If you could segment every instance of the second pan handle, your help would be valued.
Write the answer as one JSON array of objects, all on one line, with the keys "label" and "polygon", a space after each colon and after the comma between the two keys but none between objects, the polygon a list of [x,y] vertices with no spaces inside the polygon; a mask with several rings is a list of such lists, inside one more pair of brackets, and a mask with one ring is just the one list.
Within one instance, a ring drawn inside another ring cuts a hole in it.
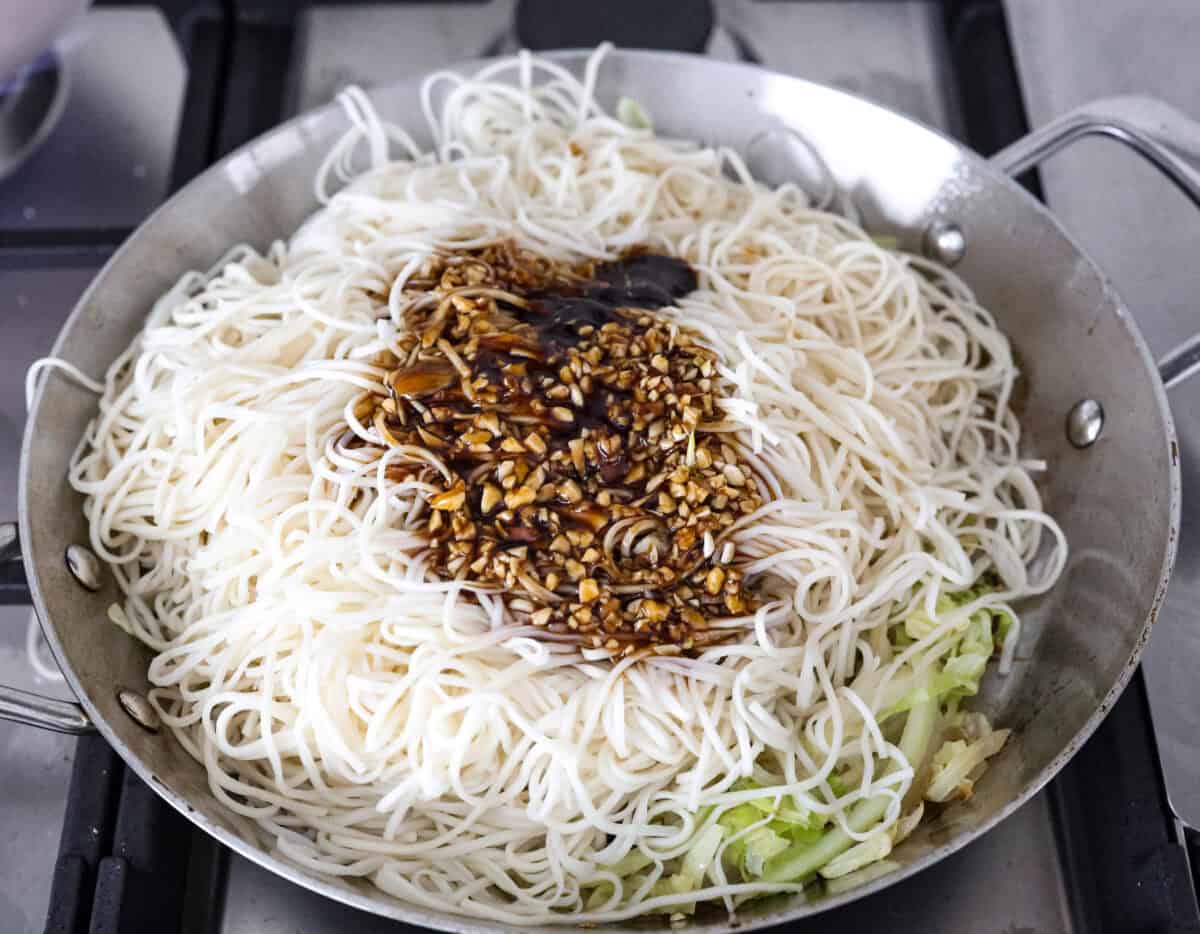
[{"label": "second pan handle", "polygon": [[[35,694],[5,685],[0,685],[0,720],[7,720],[62,733],[79,734],[91,732],[95,729],[80,703]],[[16,522],[0,522],[0,585],[0,605],[9,602],[30,602],[21,562],[20,546]],[[24,599],[4,600],[6,594],[11,597]]]},{"label": "second pan handle", "polygon": [[[1100,99],[1080,107],[1033,131],[993,156],[990,163],[1013,177],[1037,165],[1069,144],[1088,136],[1108,137],[1127,145],[1163,173],[1195,206],[1200,207],[1200,123],[1159,100],[1140,96],[1120,96]],[[1159,363],[1160,376],[1166,388],[1170,389],[1200,372],[1200,337],[1199,333],[1171,350]]]},{"label": "second pan handle", "polygon": [[21,556],[16,522],[0,522],[0,606],[30,604],[32,600]]}]

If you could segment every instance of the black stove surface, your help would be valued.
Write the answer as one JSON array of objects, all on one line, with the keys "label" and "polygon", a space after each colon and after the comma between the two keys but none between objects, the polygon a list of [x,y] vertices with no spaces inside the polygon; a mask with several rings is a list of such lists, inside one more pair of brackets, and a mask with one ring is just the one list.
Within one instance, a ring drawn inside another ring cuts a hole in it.
[{"label": "black stove surface", "polygon": [[[76,86],[61,128],[20,173],[0,183],[0,517],[15,510],[16,441],[23,418],[21,378],[27,364],[45,352],[69,306],[104,259],[159,201],[221,155],[349,80],[376,80],[514,46],[590,45],[634,26],[639,45],[700,50],[789,70],[785,53],[846,59],[839,83],[940,126],[986,154],[1023,134],[1026,123],[1000,0],[930,3],[703,2],[682,4],[668,15],[652,0],[581,8],[536,0],[383,5],[270,3],[264,0],[176,1],[145,6],[99,4],[87,20],[95,35],[115,30],[123,40],[99,43],[110,57],[132,47],[159,56],[149,67],[160,80],[146,81],[140,67],[91,63],[97,80]],[[1042,794],[981,841],[901,885],[788,930],[1200,931],[1187,844],[1167,803],[1140,674],[1087,745]],[[48,912],[0,924],[4,931],[135,932],[413,931],[324,901],[233,856],[168,807],[126,768],[102,739],[93,736],[61,745],[74,764],[58,813],[63,825],[56,859],[43,854],[50,880]],[[902,67],[912,48],[937,50],[923,77],[891,80],[867,50],[873,29],[912,32],[895,54]],[[409,68],[395,64],[387,44],[372,53],[369,38],[395,17],[416,17]],[[822,24],[843,43],[837,55],[814,48],[812,24]],[[136,29],[172,37],[175,57],[158,40],[129,45]],[[0,883],[0,915],[19,900]],[[11,741],[6,755],[21,756],[21,742]],[[619,26],[605,28],[603,16],[619,16]],[[89,172],[68,171],[87,159]]]}]

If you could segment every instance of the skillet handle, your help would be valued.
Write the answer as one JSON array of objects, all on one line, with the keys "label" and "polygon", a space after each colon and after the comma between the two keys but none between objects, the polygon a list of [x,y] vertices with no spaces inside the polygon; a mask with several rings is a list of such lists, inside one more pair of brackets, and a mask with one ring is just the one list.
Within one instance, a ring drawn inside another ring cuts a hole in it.
[{"label": "skillet handle", "polygon": [[30,604],[32,600],[22,563],[16,523],[5,522],[0,524],[0,606],[22,604]]},{"label": "skillet handle", "polygon": [[[77,702],[47,697],[0,684],[0,720],[7,720],[66,734],[81,734],[93,732],[94,728],[88,716]],[[16,523],[0,523],[0,604],[29,603],[30,599],[21,561]]]},{"label": "skillet handle", "polygon": [[0,685],[0,720],[6,720],[55,732],[76,735],[91,733],[96,730],[86,713],[77,702],[58,699],[20,690],[12,687]]},{"label": "skillet handle", "polygon": [[[1033,131],[993,156],[990,163],[1013,177],[1037,165],[1066,146],[1086,136],[1106,136],[1128,145],[1172,181],[1196,206],[1200,208],[1200,123],[1161,101],[1141,96],[1118,96],[1098,100],[1076,109]],[[1200,334],[1171,350],[1158,364],[1164,387],[1169,389],[1200,372]]]}]

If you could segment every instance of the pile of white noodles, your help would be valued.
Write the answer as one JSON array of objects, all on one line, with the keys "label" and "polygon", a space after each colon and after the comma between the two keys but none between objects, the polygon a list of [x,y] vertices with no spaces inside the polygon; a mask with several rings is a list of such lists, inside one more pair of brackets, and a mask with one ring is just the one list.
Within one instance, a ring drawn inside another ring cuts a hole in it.
[{"label": "pile of white noodles", "polygon": [[[749,894],[797,890],[800,884],[730,880],[716,859],[700,890],[668,895],[651,885],[724,808],[771,792],[835,821],[857,842],[895,831],[915,769],[875,720],[946,654],[945,636],[970,613],[1046,590],[1062,570],[1067,544],[1041,506],[1008,401],[1016,374],[1008,341],[959,280],[926,261],[882,247],[845,218],[816,209],[802,190],[755,185],[735,153],[665,140],[606,115],[591,96],[598,56],[582,83],[552,63],[521,56],[472,76],[434,75],[424,98],[438,148],[421,154],[401,129],[382,123],[359,90],[342,96],[352,124],[315,181],[324,205],[289,242],[235,249],[208,274],[190,273],[155,305],[143,334],[106,374],[98,415],[75,455],[70,482],[85,495],[93,548],[112,565],[126,598],[112,618],[152,649],[153,701],[183,746],[205,766],[214,793],[286,858],[321,874],[364,877],[408,901],[521,925],[549,920],[604,921],[716,897],[731,908]],[[431,577],[421,546],[428,484],[388,481],[377,449],[334,450],[356,398],[383,375],[370,361],[403,328],[403,286],[433,249],[477,246],[505,237],[552,256],[610,258],[639,243],[689,260],[702,284],[672,311],[720,354],[729,397],[719,430],[741,447],[768,502],[736,531],[736,561],[774,593],[741,643],[710,649],[702,657],[590,662],[509,622],[503,600]],[[888,640],[888,626],[944,594],[963,592],[989,571],[1001,582],[901,650]],[[634,885],[611,868],[635,847],[651,860]],[[846,824],[847,810],[871,799],[882,817],[866,829]],[[1005,638],[1002,667],[1010,664],[1019,628]],[[768,791],[730,790],[748,775]]]}]

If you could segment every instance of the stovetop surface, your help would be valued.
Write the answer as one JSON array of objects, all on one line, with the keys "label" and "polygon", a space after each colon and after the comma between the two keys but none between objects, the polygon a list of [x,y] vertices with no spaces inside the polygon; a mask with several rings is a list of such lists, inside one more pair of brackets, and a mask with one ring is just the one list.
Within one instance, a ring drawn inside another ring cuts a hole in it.
[{"label": "stovetop surface", "polygon": [[[73,91],[60,125],[25,168],[0,186],[0,520],[14,515],[25,367],[45,352],[76,298],[122,237],[173,189],[210,160],[289,115],[325,102],[345,83],[375,84],[516,46],[513,0],[474,3],[281,5],[251,2],[179,3],[97,7],[62,44]],[[1001,932],[1188,928],[1197,916],[1175,823],[1167,812],[1140,678],[1100,733],[1062,777],[987,836],[912,880],[814,922],[824,929]],[[1065,37],[1083,26],[1121,50],[1120,82],[1160,73],[1120,45],[1120,30],[1140,30],[1136,47],[1170,38],[1181,26],[1169,17],[1104,18],[1115,4],[1008,2],[1007,27],[1017,41],[1017,68],[1007,83],[996,75],[1012,72],[1000,2],[716,2],[716,25],[705,50],[720,59],[752,56],[769,67],[860,93],[988,150],[1019,134],[1024,117],[1016,73],[1034,123],[1095,92]],[[0,828],[0,928],[29,933],[80,922],[66,879],[107,846],[126,855],[136,871],[111,891],[181,890],[178,920],[161,929],[232,934],[406,930],[320,898],[212,845],[190,826],[154,810],[156,798],[131,780],[99,740],[76,741],[0,722]],[[1049,203],[1079,232],[1131,303],[1147,295],[1137,317],[1159,353],[1186,333],[1200,266],[1163,260],[1155,235],[1172,257],[1195,256],[1200,245],[1200,218],[1174,203],[1161,182],[1109,156],[1076,171],[1057,167],[1043,176]],[[28,607],[0,608],[0,681],[65,696],[62,687],[32,674],[25,655]],[[1200,591],[1200,563],[1185,534],[1180,575],[1163,625],[1189,628]],[[148,827],[171,840],[183,877],[167,884],[137,866],[138,836]],[[1098,215],[1082,184],[1112,184],[1105,171],[1117,177],[1136,232],[1114,242],[1112,215]],[[1200,386],[1181,388],[1173,398],[1185,452],[1199,447]],[[1162,697],[1183,691],[1177,658],[1151,649],[1162,689],[1151,695],[1156,715],[1169,709]],[[1175,102],[1200,115],[1200,66],[1190,66],[1193,94]],[[1197,774],[1186,744],[1170,740],[1166,751]],[[1115,767],[1121,773],[1108,789],[1096,788],[1096,771]],[[1185,735],[1195,721],[1171,714],[1171,735]],[[128,912],[116,930],[138,930]],[[113,785],[96,792],[97,774]]]}]

